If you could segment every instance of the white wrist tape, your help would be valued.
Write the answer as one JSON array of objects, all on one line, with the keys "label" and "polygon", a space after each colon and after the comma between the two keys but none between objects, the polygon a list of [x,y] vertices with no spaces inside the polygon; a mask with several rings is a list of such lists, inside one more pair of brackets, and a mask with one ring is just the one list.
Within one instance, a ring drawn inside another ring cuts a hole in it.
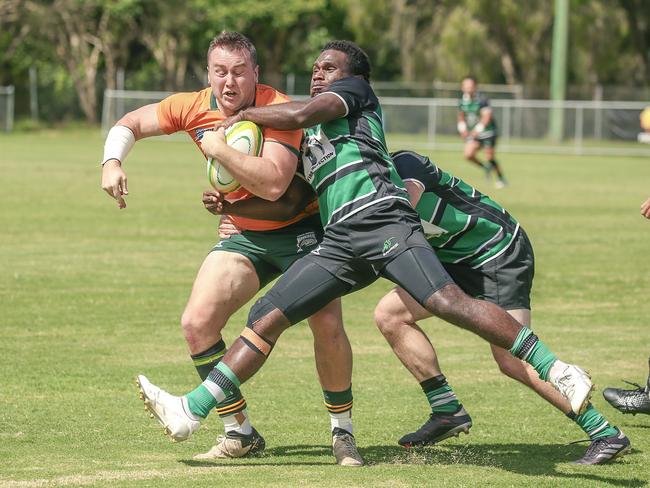
[{"label": "white wrist tape", "polygon": [[476,124],[473,129],[476,133],[482,133],[485,128],[484,124],[480,122]]},{"label": "white wrist tape", "polygon": [[465,121],[459,121],[457,124],[457,129],[459,133],[461,133],[467,130],[467,125]]},{"label": "white wrist tape", "polygon": [[129,152],[136,142],[134,134],[130,129],[125,126],[118,125],[110,129],[105,142],[104,150],[104,154],[102,162],[102,167],[108,160],[117,159],[122,163]]}]

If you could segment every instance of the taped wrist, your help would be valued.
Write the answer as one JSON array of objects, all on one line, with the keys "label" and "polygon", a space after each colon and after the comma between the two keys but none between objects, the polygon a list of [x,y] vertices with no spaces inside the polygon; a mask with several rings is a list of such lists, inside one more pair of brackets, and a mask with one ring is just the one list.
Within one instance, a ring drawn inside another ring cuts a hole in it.
[{"label": "taped wrist", "polygon": [[102,167],[108,160],[115,159],[122,163],[133,146],[136,142],[134,133],[126,126],[117,125],[111,128],[106,138],[104,149],[104,154],[102,162]]},{"label": "taped wrist", "polygon": [[480,122],[476,124],[473,130],[477,132],[478,133],[480,133],[484,131],[485,127],[483,123]]},{"label": "taped wrist", "polygon": [[459,133],[461,133],[467,130],[467,126],[466,122],[462,121],[459,121],[457,124],[457,129]]}]

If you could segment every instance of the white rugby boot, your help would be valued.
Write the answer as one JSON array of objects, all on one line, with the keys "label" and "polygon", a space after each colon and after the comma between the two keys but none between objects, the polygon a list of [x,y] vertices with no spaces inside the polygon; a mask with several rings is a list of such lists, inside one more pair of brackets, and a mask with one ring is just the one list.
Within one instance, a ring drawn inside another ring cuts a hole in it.
[{"label": "white rugby boot", "polygon": [[195,432],[199,429],[200,425],[199,418],[190,413],[186,397],[178,397],[170,394],[158,387],[154,385],[143,375],[138,375],[136,379],[136,383],[140,391],[140,397],[144,403],[145,409],[149,412],[151,417],[157,419],[159,423],[163,426],[165,433],[170,436],[173,442],[180,442],[186,440]]},{"label": "white rugby boot", "polygon": [[570,403],[573,413],[577,415],[583,414],[588,405],[592,393],[595,388],[588,374],[584,370],[577,366],[565,363],[557,359],[549,371],[548,380]]}]

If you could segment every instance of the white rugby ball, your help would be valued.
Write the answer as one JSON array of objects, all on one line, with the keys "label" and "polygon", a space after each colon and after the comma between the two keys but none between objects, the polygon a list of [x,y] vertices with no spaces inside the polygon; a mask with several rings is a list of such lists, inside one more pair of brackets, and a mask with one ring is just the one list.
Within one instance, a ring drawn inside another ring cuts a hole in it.
[{"label": "white rugby ball", "polygon": [[[263,139],[261,128],[249,121],[242,121],[234,124],[225,130],[225,138],[228,145],[241,152],[249,155],[258,156],[262,153]],[[240,187],[240,183],[234,179],[231,174],[217,161],[208,157],[207,164],[207,173],[208,179],[213,188],[223,193],[228,193],[236,190]]]}]

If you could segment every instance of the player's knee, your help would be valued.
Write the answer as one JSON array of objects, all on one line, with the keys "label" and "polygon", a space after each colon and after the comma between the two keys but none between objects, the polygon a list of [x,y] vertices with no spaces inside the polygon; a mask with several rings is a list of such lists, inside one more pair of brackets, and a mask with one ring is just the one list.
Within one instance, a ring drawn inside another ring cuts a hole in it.
[{"label": "player's knee", "polygon": [[212,320],[211,315],[200,310],[190,310],[185,310],[181,318],[181,326],[185,337],[198,335],[209,330],[220,330],[218,321]]},{"label": "player's knee", "polygon": [[283,312],[279,309],[265,296],[254,304],[249,313],[246,327],[251,329],[258,334],[260,334],[272,340],[276,340],[281,334],[287,328],[291,325]]},{"label": "player's knee", "polygon": [[458,307],[462,307],[465,300],[470,298],[455,284],[450,283],[433,293],[426,302],[425,307],[429,312],[439,317],[446,317],[451,315]]}]

